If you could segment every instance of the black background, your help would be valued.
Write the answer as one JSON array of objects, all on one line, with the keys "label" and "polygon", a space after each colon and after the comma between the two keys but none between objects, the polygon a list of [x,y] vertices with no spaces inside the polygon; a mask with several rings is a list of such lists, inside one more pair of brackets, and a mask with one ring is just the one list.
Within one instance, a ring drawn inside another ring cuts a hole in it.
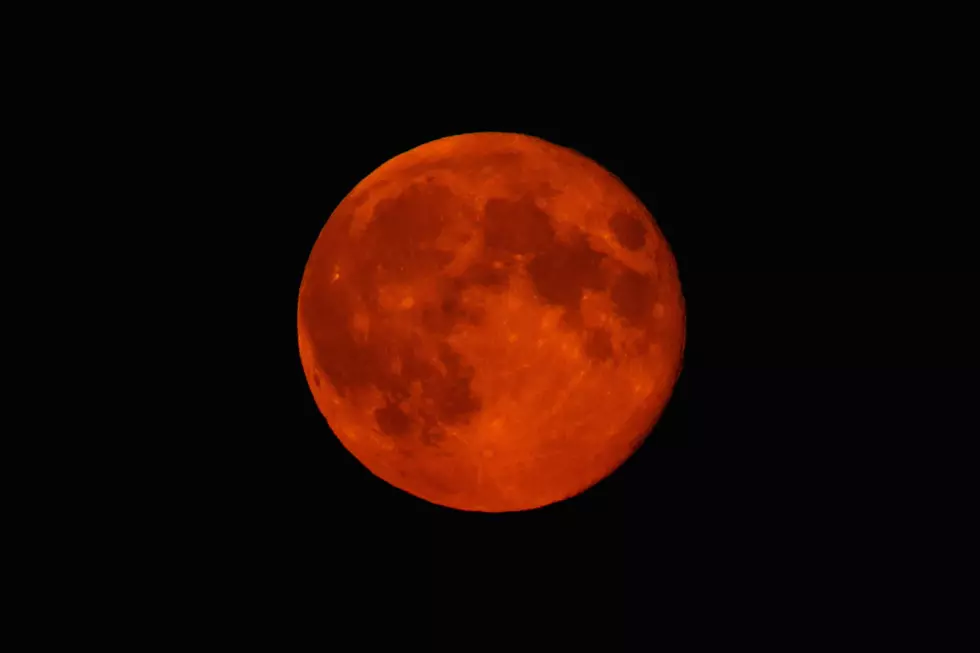
[{"label": "black background", "polygon": [[[956,16],[846,11],[753,12],[735,5],[674,22],[610,6],[587,7],[576,27],[571,6],[536,27],[529,12],[439,10],[430,31],[382,6],[356,18],[351,4],[306,16],[245,5],[231,10],[129,14],[46,12],[13,58],[13,69],[32,84],[9,95],[38,122],[10,122],[11,135],[26,137],[33,157],[14,161],[23,173],[51,167],[22,217],[79,260],[57,275],[55,250],[22,269],[12,283],[42,279],[37,297],[52,315],[10,312],[9,321],[45,333],[37,349],[14,341],[11,354],[54,355],[38,367],[46,402],[8,430],[40,448],[37,467],[11,454],[9,465],[30,478],[12,489],[11,502],[32,516],[28,525],[7,529],[40,556],[10,560],[30,581],[16,604],[42,618],[30,635],[168,638],[271,649],[413,647],[543,649],[647,650],[678,639],[696,649],[704,637],[734,645],[854,642],[869,649],[884,637],[931,651],[956,622],[972,625],[973,531],[977,377],[973,225],[976,201],[955,192],[972,184],[970,132],[955,123],[970,87],[956,63],[969,60]],[[581,496],[540,510],[508,515],[467,514],[427,504],[376,479],[343,449],[315,408],[300,367],[296,338],[296,297],[307,255],[330,212],[361,178],[393,156],[437,137],[482,130],[522,131],[580,151],[622,178],[652,211],[677,257],[688,316],[685,366],[669,406],[649,439],[621,469]],[[7,249],[17,255],[27,240],[11,231]],[[29,504],[34,494],[52,496],[42,509]],[[110,352],[120,351],[123,365],[109,368]]]},{"label": "black background", "polygon": [[[195,557],[205,588],[211,581],[281,631],[350,616],[366,620],[365,638],[422,636],[435,643],[457,628],[480,640],[496,632],[541,631],[575,641],[594,631],[608,650],[642,648],[656,639],[656,624],[690,623],[694,633],[784,627],[816,635],[888,622],[935,572],[922,538],[945,522],[963,477],[936,473],[949,459],[937,440],[968,433],[949,407],[967,400],[973,383],[971,353],[950,344],[962,301],[942,280],[960,274],[946,238],[919,223],[916,233],[896,221],[890,207],[901,193],[876,161],[893,150],[875,111],[789,82],[783,74],[757,80],[726,74],[685,84],[591,79],[554,89],[481,91],[493,83],[435,94],[416,86],[386,88],[326,85],[276,72],[216,84],[223,101],[195,114],[197,183],[215,196],[201,250],[211,261],[199,329],[211,341],[195,429],[203,429],[192,464],[202,480],[192,516],[207,555]],[[666,412],[645,444],[614,474],[577,498],[526,513],[491,515],[460,512],[425,503],[375,478],[342,447],[318,412],[301,371],[296,341],[296,300],[306,259],[329,213],[364,176],[400,152],[440,137],[474,131],[511,131],[530,134],[579,151],[620,177],[650,209],[674,251],[688,308],[685,366]]]}]

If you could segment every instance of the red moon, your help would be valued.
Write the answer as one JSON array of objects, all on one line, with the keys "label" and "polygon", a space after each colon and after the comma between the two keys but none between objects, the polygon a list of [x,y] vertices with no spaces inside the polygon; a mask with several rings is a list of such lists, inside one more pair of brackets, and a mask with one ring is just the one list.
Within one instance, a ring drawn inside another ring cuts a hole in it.
[{"label": "red moon", "polygon": [[534,509],[579,494],[611,473],[627,459],[649,433],[667,403],[681,368],[685,334],[685,310],[675,259],[648,210],[617,177],[579,153],[528,135],[486,132],[453,136],[427,143],[389,160],[358,184],[331,214],[313,247],[302,278],[298,304],[299,356],[316,404],[343,445],[375,475],[406,492],[436,504],[469,511],[500,512]]}]

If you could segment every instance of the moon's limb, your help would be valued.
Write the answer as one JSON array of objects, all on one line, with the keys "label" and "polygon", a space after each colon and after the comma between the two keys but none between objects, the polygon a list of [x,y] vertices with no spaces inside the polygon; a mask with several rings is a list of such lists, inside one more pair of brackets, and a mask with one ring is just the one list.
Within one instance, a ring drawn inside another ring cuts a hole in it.
[{"label": "moon's limb", "polygon": [[648,213],[617,179],[581,155],[526,136],[473,133],[430,143],[393,159],[363,180],[333,213],[312,251],[301,288],[298,314],[301,358],[319,407],[346,447],[377,475],[399,487],[433,502],[464,509],[496,511],[532,508],[576,494],[603,478],[627,458],[666,404],[680,365],[683,346],[683,302],[672,255]]}]

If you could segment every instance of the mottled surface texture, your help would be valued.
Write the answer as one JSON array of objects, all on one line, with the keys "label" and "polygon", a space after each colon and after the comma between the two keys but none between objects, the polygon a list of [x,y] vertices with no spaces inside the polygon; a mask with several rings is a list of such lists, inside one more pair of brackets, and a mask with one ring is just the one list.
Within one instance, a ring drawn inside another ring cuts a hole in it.
[{"label": "mottled surface texture", "polygon": [[616,469],[645,437],[666,403],[680,368],[684,335],[684,309],[674,259],[649,213],[618,179],[578,153],[527,136],[481,132],[434,141],[392,159],[361,182],[330,216],[310,255],[300,290],[298,317],[301,360],[317,405],[346,447],[377,476],[424,499],[455,508],[496,512],[534,508],[577,494]]}]

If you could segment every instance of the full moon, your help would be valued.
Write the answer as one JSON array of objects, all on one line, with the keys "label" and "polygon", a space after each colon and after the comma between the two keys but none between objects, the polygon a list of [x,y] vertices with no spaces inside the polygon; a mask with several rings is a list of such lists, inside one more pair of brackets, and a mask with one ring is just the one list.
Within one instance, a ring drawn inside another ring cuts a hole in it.
[{"label": "full moon", "polygon": [[581,154],[528,135],[486,132],[452,136],[421,145],[386,162],[359,183],[333,211],[312,248],[299,289],[298,332],[300,359],[316,405],[346,449],[376,476],[413,495],[436,504],[467,511],[500,512],[533,509],[577,495],[609,475],[627,459],[651,431],[669,399],[682,365],[685,333],[684,303],[674,256],[649,211],[618,178]]}]

